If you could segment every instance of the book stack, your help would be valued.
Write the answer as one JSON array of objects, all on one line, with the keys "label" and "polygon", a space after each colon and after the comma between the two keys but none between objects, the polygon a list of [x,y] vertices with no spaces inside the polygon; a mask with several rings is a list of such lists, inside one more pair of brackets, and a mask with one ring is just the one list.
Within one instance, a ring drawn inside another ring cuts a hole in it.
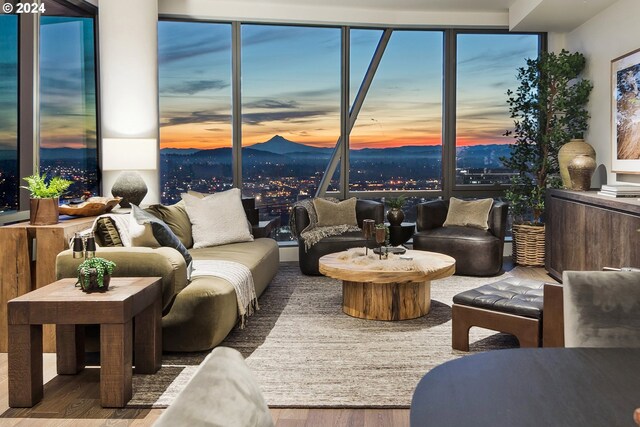
[{"label": "book stack", "polygon": [[614,185],[602,185],[601,190],[597,194],[610,197],[632,197],[636,198],[640,197],[640,185],[626,184]]}]

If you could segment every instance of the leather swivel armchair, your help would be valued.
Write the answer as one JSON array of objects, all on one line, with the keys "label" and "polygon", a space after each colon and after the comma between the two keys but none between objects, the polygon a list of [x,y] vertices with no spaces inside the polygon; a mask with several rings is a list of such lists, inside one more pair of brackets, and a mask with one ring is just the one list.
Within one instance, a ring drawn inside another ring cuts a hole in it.
[{"label": "leather swivel armchair", "polygon": [[[306,275],[320,275],[319,270],[319,258],[327,254],[343,251],[355,247],[365,247],[366,241],[363,236],[362,232],[349,232],[334,236],[325,237],[308,249],[306,251],[304,239],[300,234],[310,223],[309,215],[306,209],[299,206],[295,208],[295,230],[298,237],[299,257],[299,264],[301,272]],[[363,219],[372,219],[377,223],[384,223],[384,205],[378,202],[369,200],[357,200],[356,207],[356,215],[358,226],[362,228]],[[370,244],[376,244],[370,240]]]},{"label": "leather swivel armchair", "polygon": [[472,276],[493,276],[502,272],[504,240],[506,232],[506,224],[508,212],[508,206],[505,202],[494,201],[488,219],[489,230],[482,230],[478,228],[455,226],[442,227],[448,214],[449,200],[436,200],[417,205],[417,232],[413,237],[413,249],[442,253],[453,257],[456,261],[456,274]]}]

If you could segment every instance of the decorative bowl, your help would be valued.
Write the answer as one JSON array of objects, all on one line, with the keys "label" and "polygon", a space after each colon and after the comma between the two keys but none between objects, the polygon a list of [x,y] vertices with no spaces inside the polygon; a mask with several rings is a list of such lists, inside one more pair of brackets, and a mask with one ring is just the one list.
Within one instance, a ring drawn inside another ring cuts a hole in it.
[{"label": "decorative bowl", "polygon": [[79,216],[97,216],[109,212],[120,202],[122,198],[118,197],[111,198],[107,197],[90,197],[82,203],[73,205],[60,205],[59,210],[60,214],[64,215]]}]

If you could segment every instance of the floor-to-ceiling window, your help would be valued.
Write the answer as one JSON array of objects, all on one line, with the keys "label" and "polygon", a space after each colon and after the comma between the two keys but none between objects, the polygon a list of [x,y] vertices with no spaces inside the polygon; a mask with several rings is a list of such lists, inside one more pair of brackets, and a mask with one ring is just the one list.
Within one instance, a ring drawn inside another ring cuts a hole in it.
[{"label": "floor-to-ceiling window", "polygon": [[255,196],[263,215],[278,216],[286,223],[291,205],[300,199],[313,197],[340,133],[340,28],[261,25],[242,25],[242,177],[244,194]]},{"label": "floor-to-ceiling window", "polygon": [[457,63],[456,118],[456,184],[508,184],[513,171],[504,168],[501,157],[510,157],[510,146],[513,142],[513,137],[504,135],[505,131],[513,127],[506,102],[506,91],[517,87],[516,72],[517,68],[524,66],[526,58],[536,58],[539,47],[539,35],[523,34],[459,33],[456,41]]},{"label": "floor-to-ceiling window", "polygon": [[[291,206],[299,199],[328,194],[380,199],[402,195],[409,197],[405,209],[408,221],[415,219],[415,204],[435,197],[500,196],[510,173],[502,167],[501,156],[508,156],[511,140],[502,136],[512,125],[506,103],[506,90],[514,86],[517,69],[529,57],[536,57],[542,44],[542,35],[462,30],[435,30],[287,25],[161,21],[159,27],[162,169],[163,202],[175,201],[179,193],[200,184],[212,192],[240,184],[245,195],[255,196],[263,217],[281,217],[278,239],[291,239],[287,225]],[[197,129],[200,140],[210,144],[207,151],[181,130]],[[205,79],[216,80],[216,85],[199,90]],[[199,155],[204,158],[196,169],[191,165]],[[227,155],[213,161],[213,150]],[[216,29],[215,43],[208,40]]]},{"label": "floor-to-ceiling window", "polygon": [[18,210],[18,176],[19,172],[18,161],[18,16],[2,14],[0,18],[0,213]]},{"label": "floor-to-ceiling window", "polygon": [[39,128],[40,152],[40,172],[52,176],[60,176],[73,182],[68,191],[63,197],[70,199],[81,197],[86,191],[94,195],[100,195],[98,168],[96,97],[96,72],[94,26],[94,18],[87,17],[41,16],[40,21],[39,77],[40,97],[40,124]]},{"label": "floor-to-ceiling window", "polygon": [[180,200],[180,194],[190,189],[206,193],[211,193],[231,188],[233,183],[231,117],[231,24],[162,21],[158,23],[159,65],[160,147],[161,200],[168,203]]}]

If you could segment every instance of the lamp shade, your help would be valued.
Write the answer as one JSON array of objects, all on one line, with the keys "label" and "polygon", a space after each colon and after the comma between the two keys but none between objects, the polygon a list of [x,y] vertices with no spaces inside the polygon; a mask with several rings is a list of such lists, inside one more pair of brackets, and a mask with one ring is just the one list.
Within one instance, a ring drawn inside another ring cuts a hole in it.
[{"label": "lamp shade", "polygon": [[155,170],[158,166],[158,151],[157,140],[154,138],[104,138],[102,141],[102,170],[106,171],[129,170]]}]

